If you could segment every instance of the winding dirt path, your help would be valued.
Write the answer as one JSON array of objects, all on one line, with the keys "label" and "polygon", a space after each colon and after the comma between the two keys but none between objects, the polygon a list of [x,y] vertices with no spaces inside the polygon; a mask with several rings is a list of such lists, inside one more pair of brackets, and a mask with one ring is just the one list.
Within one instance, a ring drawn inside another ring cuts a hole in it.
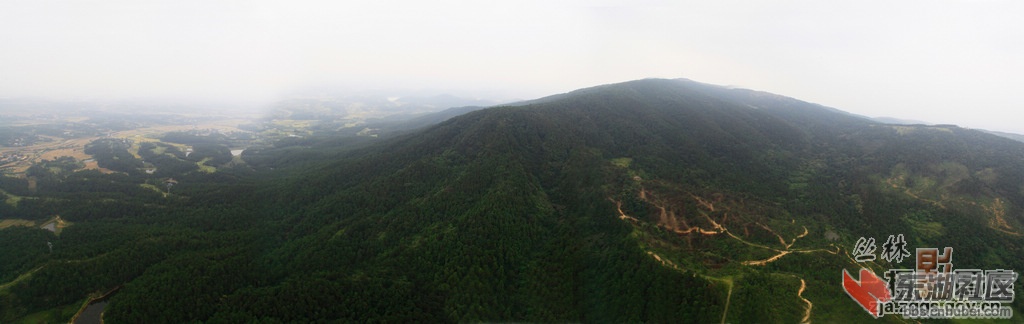
[{"label": "winding dirt path", "polygon": [[726,281],[729,288],[727,295],[727,299],[724,308],[722,318],[720,323],[725,324],[731,300],[731,296],[733,289],[733,283],[730,279],[729,281]]},{"label": "winding dirt path", "polygon": [[[1024,234],[1014,231],[1012,226],[1005,220],[1005,208],[1000,198],[996,198],[991,207],[973,201],[967,200],[961,197],[957,197],[953,202],[979,207],[986,212],[991,214],[993,218],[989,220],[989,228],[1009,235],[1018,236],[1024,236]],[[899,183],[904,181],[905,176],[898,176],[900,177],[886,179],[886,182],[895,190],[903,189],[903,193],[915,199],[929,203],[944,209],[948,208],[940,201],[925,198],[916,194],[908,187],[903,186]],[[949,200],[947,195],[943,194],[941,199]]]},{"label": "winding dirt path", "polygon": [[[642,188],[638,195],[641,200],[651,204],[659,209],[659,225],[678,234],[689,234],[695,232],[705,235],[716,235],[724,233],[736,240],[750,246],[777,252],[778,254],[767,259],[745,261],[741,264],[753,266],[762,266],[775,261],[788,254],[796,252],[802,253],[819,252],[825,252],[837,255],[838,251],[834,252],[822,249],[806,250],[791,250],[792,246],[800,239],[808,235],[810,231],[803,225],[803,232],[787,242],[784,237],[766,225],[758,223],[761,227],[777,236],[784,249],[778,249],[748,241],[735,235],[720,223],[716,221],[703,211],[699,213],[707,219],[712,229],[706,229],[696,226],[690,226],[683,221],[686,230],[680,229],[674,213],[669,212],[665,204],[655,201],[654,194]],[[641,222],[636,218],[625,214],[621,208],[622,202],[609,197],[608,199],[616,204],[620,219],[629,220],[635,223]],[[700,206],[710,211],[716,210],[713,203],[695,195],[690,195]]]},{"label": "winding dirt path", "polygon": [[939,201],[929,199],[921,197],[914,193],[911,188],[900,185],[897,181],[904,182],[905,176],[902,175],[897,178],[890,178],[885,181],[892,186],[892,188],[896,190],[903,189],[904,193],[912,198],[933,204],[943,209],[947,208]]},{"label": "winding dirt path", "polygon": [[808,235],[809,233],[808,228],[807,230],[806,226],[802,226],[804,230],[804,232],[796,237],[790,241],[790,243],[786,245],[786,249],[790,249],[792,245],[794,245],[798,239],[802,238]]},{"label": "winding dirt path", "polygon": [[743,239],[731,233],[730,231],[726,230],[725,233],[734,239],[735,239],[743,243],[751,246],[769,250],[777,252],[782,252],[784,251],[780,250],[770,247],[763,245],[750,242]]},{"label": "winding dirt path", "polygon": [[[734,286],[733,280],[729,277],[719,278],[697,273],[691,271],[691,273],[711,281],[721,282],[728,286],[728,289],[726,301],[723,311],[721,323],[724,324],[726,320]],[[684,273],[687,272],[669,259],[662,257],[652,251],[647,251],[647,254],[662,264],[662,265]]]},{"label": "winding dirt path", "polygon": [[1022,234],[1017,232],[1012,231],[1013,227],[1005,220],[1006,213],[1006,209],[1001,199],[996,197],[991,207],[983,205],[980,206],[983,210],[993,215],[993,218],[989,220],[989,227],[995,230],[1008,234],[1016,236],[1022,236]]},{"label": "winding dirt path", "polygon": [[780,253],[767,259],[762,260],[748,261],[743,261],[742,263],[743,265],[758,266],[763,266],[768,263],[773,262],[792,252],[790,251],[781,251]]},{"label": "winding dirt path", "polygon": [[624,212],[621,208],[622,204],[620,201],[616,201],[609,198],[611,200],[616,203],[618,214],[619,212],[619,218],[625,220],[630,220],[634,222],[639,222],[639,220],[635,218],[624,213]]},{"label": "winding dirt path", "polygon": [[[656,202],[653,193],[649,193],[642,188],[639,197],[643,201],[651,204],[659,209],[659,225],[673,232],[681,234],[687,234],[695,232],[706,235],[716,235],[724,233],[735,240],[750,246],[777,252],[774,256],[761,260],[742,261],[741,264],[749,266],[762,266],[778,260],[791,253],[806,253],[823,252],[836,255],[841,251],[837,246],[835,251],[824,249],[810,249],[796,250],[790,249],[798,240],[807,236],[810,231],[803,225],[803,232],[787,241],[784,237],[765,224],[757,224],[777,237],[784,248],[779,249],[747,241],[735,235],[720,223],[716,221],[705,212],[698,212],[706,218],[712,228],[711,230],[705,229],[687,224],[684,218],[681,225],[675,215],[662,203]],[[730,277],[718,278],[697,273],[697,275],[712,281],[724,283],[728,288],[725,305],[720,323],[726,323],[732,295],[735,285]],[[803,278],[795,277],[800,280],[800,286],[796,296],[807,306],[800,322],[809,324],[813,307],[813,303],[801,295],[806,289],[806,282]],[[663,265],[678,271],[685,271],[672,261],[662,257],[652,251],[646,251],[649,255]],[[622,202],[609,197],[616,205],[620,219],[632,221],[635,225],[641,221],[636,218],[628,215],[621,209]],[[698,196],[692,195],[700,207],[713,212],[715,208],[712,202],[705,200]],[[685,230],[680,229],[680,225],[685,226]]]},{"label": "winding dirt path", "polygon": [[811,324],[810,320],[811,312],[813,307],[813,303],[806,298],[802,297],[802,293],[806,290],[806,284],[804,279],[800,278],[801,285],[798,291],[798,296],[803,302],[807,304],[807,307],[804,315],[800,322],[802,324]]}]

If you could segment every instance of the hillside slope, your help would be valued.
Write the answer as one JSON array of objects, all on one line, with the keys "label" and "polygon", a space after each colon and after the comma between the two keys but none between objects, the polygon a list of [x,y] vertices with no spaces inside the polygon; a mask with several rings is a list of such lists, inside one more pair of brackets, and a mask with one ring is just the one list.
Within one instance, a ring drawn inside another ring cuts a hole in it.
[{"label": "hillside slope", "polygon": [[[356,321],[705,322],[876,322],[841,290],[841,270],[911,268],[913,261],[856,263],[849,254],[858,238],[905,234],[909,248],[954,246],[956,268],[1021,269],[1024,243],[1024,144],[984,133],[952,127],[885,125],[837,110],[773,94],[679,80],[648,79],[585,89],[527,102],[469,112],[416,132],[330,156],[311,154],[299,167],[224,175],[216,181],[187,179],[165,203],[155,196],[115,218],[68,216],[77,223],[56,239],[54,255],[11,268],[39,270],[8,288],[0,288],[1,321],[64,305],[105,286],[124,286],[111,299],[104,318],[113,322],[184,321],[277,322],[331,320]],[[266,153],[268,160],[287,160],[296,150]],[[54,279],[63,276],[93,278],[93,282],[72,284]],[[902,322],[899,317],[886,316],[883,322]]]},{"label": "hillside slope", "polygon": [[[805,314],[802,297],[810,295],[832,309],[811,316],[831,320],[862,315],[834,280],[842,268],[855,268],[846,254],[858,237],[905,233],[921,246],[945,244],[964,251],[963,264],[999,267],[1015,266],[1014,252],[1000,252],[999,245],[1019,246],[1023,146],[978,132],[954,128],[886,126],[832,109],[784,97],[746,90],[729,89],[682,80],[644,80],[592,88],[512,106],[474,112],[366,152],[364,156],[324,168],[301,180],[289,200],[299,208],[320,205],[295,221],[312,230],[304,242],[328,242],[333,248],[308,256],[316,262],[289,258],[275,261],[334,271],[384,271],[384,278],[420,278],[411,282],[444,302],[442,318],[453,320],[649,320],[673,314],[701,313],[707,319],[797,321]],[[652,293],[691,301],[696,286],[711,287],[697,294],[699,307],[650,306]],[[671,271],[650,279],[625,279],[651,276],[651,263]],[[286,245],[283,255],[299,255],[308,245]],[[767,287],[780,290],[776,299],[755,293]],[[685,289],[660,284],[690,277]],[[965,232],[998,236],[985,244]],[[800,281],[807,282],[807,295],[797,295]],[[647,259],[619,263],[626,255]],[[842,239],[826,239],[830,231]]]}]

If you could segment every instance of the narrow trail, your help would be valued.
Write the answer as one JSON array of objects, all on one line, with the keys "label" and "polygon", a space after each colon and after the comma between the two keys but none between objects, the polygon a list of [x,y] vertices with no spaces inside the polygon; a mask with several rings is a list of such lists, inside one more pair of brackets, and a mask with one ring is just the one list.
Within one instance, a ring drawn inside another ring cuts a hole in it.
[{"label": "narrow trail", "polygon": [[19,276],[13,280],[7,283],[0,285],[0,291],[4,290],[13,285],[25,280],[32,276],[35,273],[47,265],[42,265]]},{"label": "narrow trail", "polygon": [[[716,235],[724,232],[724,228],[708,217],[708,219],[717,230],[709,230],[696,226],[689,226],[683,218],[682,222],[686,229],[679,229],[677,225],[673,226],[677,221],[676,217],[674,213],[669,213],[663,205],[647,200],[643,190],[642,190],[640,195],[641,199],[656,206],[660,211],[659,217],[661,225],[678,234],[688,234],[693,232],[697,232],[704,235]],[[629,220],[635,223],[641,222],[636,218],[625,213],[622,209],[622,202],[609,197],[608,199],[616,204],[617,210],[619,214],[619,218],[625,220]]]},{"label": "narrow trail", "polygon": [[726,230],[725,233],[734,239],[735,239],[743,243],[751,246],[769,250],[776,252],[785,252],[785,251],[759,244],[750,242],[743,239],[733,234],[729,231]]},{"label": "narrow trail", "polygon": [[740,262],[745,265],[758,266],[763,266],[768,263],[773,262],[792,252],[790,251],[781,251],[780,253],[767,259],[761,260],[750,261],[746,261]]},{"label": "narrow trail", "polygon": [[991,228],[997,231],[1007,234],[1015,236],[1024,236],[1024,234],[1015,232],[1008,231],[1003,229],[990,227]]},{"label": "narrow trail", "polygon": [[760,223],[756,223],[758,226],[768,231],[777,237],[782,245],[787,247],[788,249],[788,246],[784,238],[779,234],[766,225]]},{"label": "narrow trail", "polygon": [[[1016,236],[1022,236],[1022,234],[1017,232],[1012,231],[1013,227],[1005,220],[1006,213],[1006,209],[1001,199],[996,198],[991,207],[980,205],[981,208],[985,211],[992,214],[993,218],[989,222],[989,228],[1008,234]],[[969,202],[974,205],[978,205],[977,203]]]},{"label": "narrow trail", "polygon": [[678,229],[673,230],[674,233],[681,234],[688,234],[694,232],[695,232],[706,235],[714,235],[721,234],[722,232],[707,230],[703,229],[699,227],[689,227],[686,231]]},{"label": "narrow trail", "polygon": [[800,278],[801,285],[798,291],[798,296],[803,302],[807,304],[807,307],[804,315],[800,322],[802,324],[810,324],[810,318],[813,306],[813,303],[806,298],[802,297],[802,293],[806,290],[806,284],[804,279]]},{"label": "narrow trail", "polygon": [[622,204],[620,201],[616,201],[609,198],[611,200],[616,203],[618,214],[619,212],[619,218],[625,220],[630,220],[634,222],[638,222],[640,221],[631,216],[626,215],[622,209],[621,208]]},{"label": "narrow trail", "polygon": [[691,195],[697,202],[700,205],[704,207],[710,211],[714,212],[715,210],[713,203],[707,201],[695,195]]},{"label": "narrow trail", "polygon": [[[701,213],[711,224],[713,229],[720,231],[726,231],[725,227],[724,227],[709,216],[705,213]],[[728,213],[724,217],[728,218]]]},{"label": "narrow trail", "polygon": [[[973,206],[979,207],[986,212],[992,214],[993,218],[989,220],[988,228],[1010,235],[1017,236],[1024,236],[1024,233],[1012,231],[1013,227],[1006,222],[1005,217],[1005,210],[1000,199],[997,197],[991,207],[973,201],[967,200],[961,197],[957,197],[954,202],[962,203]],[[915,199],[929,203],[944,209],[948,208],[940,201],[934,200],[921,197],[913,192],[910,188],[902,187],[895,181],[903,181],[905,177],[901,176],[898,179],[890,178],[885,181],[896,190],[902,189],[905,194]],[[944,194],[941,198],[945,199],[949,197]]]},{"label": "narrow trail", "polygon": [[[729,305],[731,301],[731,295],[734,287],[734,283],[732,279],[728,277],[722,278],[714,277],[694,272],[689,272],[700,277],[710,281],[723,282],[728,288],[726,302],[723,310],[722,319],[722,323],[724,324],[727,317]],[[680,267],[670,260],[663,258],[659,255],[651,251],[647,251],[647,254],[659,262],[664,266],[666,266],[678,271],[686,273],[686,270]]]},{"label": "narrow trail", "polygon": [[[707,229],[696,226],[690,226],[683,218],[681,222],[685,229],[680,229],[680,223],[675,214],[667,208],[665,204],[657,201],[655,195],[642,187],[637,195],[642,201],[654,205],[659,211],[659,225],[675,233],[685,235],[696,232],[703,235],[718,235],[724,233],[730,237],[744,244],[758,248],[768,250],[779,253],[767,259],[742,261],[741,264],[752,266],[762,266],[778,260],[791,253],[800,253],[823,252],[837,255],[838,251],[832,251],[824,249],[800,250],[792,250],[791,247],[800,239],[808,235],[809,231],[806,226],[802,226],[804,231],[800,234],[788,241],[781,235],[766,225],[758,223],[758,225],[778,237],[780,244],[785,248],[779,249],[756,243],[750,242],[734,234],[720,223],[712,218],[705,212],[699,212],[707,221],[712,229]],[[626,214],[622,209],[622,202],[609,197],[608,199],[616,204],[620,219],[631,221],[635,224],[641,222],[637,218]],[[704,199],[695,195],[691,195],[698,205],[709,211],[714,211],[715,207],[713,202]],[[727,213],[723,218],[723,223],[728,217]]]},{"label": "narrow trail", "polygon": [[796,237],[790,241],[790,243],[786,245],[786,249],[790,249],[792,245],[794,245],[797,240],[806,236],[810,233],[806,227],[807,226],[802,226],[804,230],[804,232]]},{"label": "narrow trail", "polygon": [[826,249],[817,249],[797,250],[789,250],[790,252],[797,253],[806,253],[823,252],[835,255],[838,255],[838,253],[840,249],[836,245],[835,249],[837,250],[833,251]]},{"label": "narrow trail", "polygon": [[[748,241],[734,234],[722,224],[728,219],[728,214],[723,215],[721,222],[715,220],[706,212],[702,210],[697,213],[705,218],[710,229],[702,228],[698,226],[690,226],[685,218],[677,217],[674,210],[658,199],[653,193],[641,188],[638,196],[641,200],[654,206],[658,211],[658,225],[663,228],[672,232],[686,235],[694,232],[705,235],[717,235],[724,234],[746,245],[775,252],[776,254],[766,259],[741,261],[741,265],[752,266],[763,266],[776,261],[791,253],[814,253],[821,252],[838,255],[840,251],[840,247],[832,245],[835,251],[824,248],[795,250],[791,248],[799,240],[809,235],[809,230],[806,226],[802,226],[803,232],[788,240],[783,236],[765,224],[756,224],[777,237],[782,249],[772,247]],[[682,272],[689,272],[711,281],[724,283],[728,289],[720,323],[727,323],[729,309],[735,284],[730,277],[719,278],[697,273],[683,269],[673,261],[663,257],[652,251],[646,251],[649,255],[664,266]],[[805,305],[805,311],[799,323],[809,323],[814,303],[802,296],[807,287],[805,279],[795,276],[800,282],[800,286],[797,292],[797,296]],[[619,219],[631,221],[636,225],[642,222],[635,217],[626,214],[622,209],[622,202],[609,197],[608,199],[616,203]],[[695,195],[691,195],[696,201],[699,207],[707,211],[715,212],[714,202],[706,200]]]},{"label": "narrow trail", "polygon": [[674,269],[680,271],[686,271],[674,263],[672,261],[661,258],[661,256],[651,251],[647,251],[647,254],[652,256],[655,260],[659,261],[664,266],[666,266]]},{"label": "narrow trail", "polygon": [[[915,199],[916,199],[933,204],[943,209],[947,208],[939,201],[929,199],[921,197],[916,194],[908,187],[902,187],[905,194]],[[897,178],[890,178],[885,181],[892,186],[892,188],[897,190],[901,189],[901,185],[895,181],[905,182],[904,176],[900,176]]]},{"label": "narrow trail", "polygon": [[733,284],[731,280],[727,282],[727,283],[729,287],[729,290],[727,294],[727,297],[723,312],[722,318],[720,323],[725,324],[731,299],[731,295],[733,290]]},{"label": "narrow trail", "polygon": [[18,277],[11,281],[0,285],[0,291],[4,290],[20,282],[28,279],[34,274],[40,270],[50,265],[64,263],[62,264],[78,263],[85,262],[97,258],[102,257],[106,255],[106,253],[99,255],[92,258],[76,260],[50,260],[34,269],[33,269],[18,276]]}]

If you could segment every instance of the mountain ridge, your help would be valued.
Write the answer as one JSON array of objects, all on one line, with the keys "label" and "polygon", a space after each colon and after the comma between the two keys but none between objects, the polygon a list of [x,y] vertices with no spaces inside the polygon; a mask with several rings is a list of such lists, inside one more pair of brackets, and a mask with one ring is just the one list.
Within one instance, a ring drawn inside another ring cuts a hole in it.
[{"label": "mountain ridge", "polygon": [[[113,321],[183,321],[275,322],[331,320],[351,321],[710,322],[877,322],[845,294],[839,280],[842,269],[907,267],[910,261],[858,263],[849,256],[858,238],[905,234],[910,247],[955,247],[957,267],[1019,269],[1024,241],[1024,143],[958,127],[888,125],[784,96],[678,80],[647,79],[584,89],[531,101],[470,111],[417,130],[341,149],[336,153],[302,153],[324,147],[299,147],[261,152],[266,166],[254,171],[177,177],[174,194],[161,197],[149,190],[148,200],[122,206],[116,201],[98,200],[88,213],[67,209],[60,214],[77,225],[67,228],[55,245],[58,262],[22,265],[40,271],[0,292],[0,296],[42,296],[0,299],[3,319],[74,302],[72,294],[55,295],[55,290],[87,293],[92,286],[124,285],[110,301],[105,317]],[[91,210],[128,210],[115,218]],[[72,273],[92,281],[54,280]],[[193,289],[180,289],[180,282],[201,282]],[[29,189],[5,190],[30,197]],[[127,271],[117,266],[137,259]],[[882,322],[901,322],[889,315]],[[1020,298],[1011,307],[1022,310]]]},{"label": "mountain ridge", "polygon": [[[743,91],[738,95],[714,98],[690,88],[686,95],[665,91],[681,84],[675,81],[643,80],[580,90],[535,101],[485,109],[459,116],[400,140],[383,151],[413,150],[416,154],[384,153],[385,159],[398,161],[385,168],[401,174],[398,178],[415,179],[415,174],[477,174],[510,166],[515,172],[503,176],[530,179],[524,186],[540,192],[545,210],[589,200],[602,211],[655,224],[663,230],[686,231],[685,221],[644,219],[643,213],[676,208],[636,196],[659,196],[671,199],[693,199],[696,204],[713,201],[717,191],[725,190],[730,198],[763,200],[754,207],[777,214],[806,213],[819,221],[835,222],[842,218],[863,219],[856,229],[880,231],[869,223],[885,217],[887,210],[861,205],[879,202],[871,195],[891,196],[868,187],[838,191],[827,186],[851,180],[862,182],[868,179],[858,174],[884,172],[893,186],[903,188],[896,173],[936,168],[933,164],[879,158],[902,155],[898,152],[915,148],[900,141],[931,141],[931,137],[972,137],[970,142],[1013,147],[1006,152],[1021,152],[1021,147],[976,131],[946,127],[893,127],[799,101]],[[591,168],[588,178],[603,177],[634,194],[590,193],[586,199],[570,195],[555,199],[564,188],[602,187],[596,183],[565,185],[565,161],[581,163],[568,169]],[[423,154],[434,159],[447,155],[450,161],[472,164],[483,156],[501,161],[467,169],[435,169],[434,163],[407,161]],[[592,163],[625,159],[632,168],[619,176],[610,176],[618,172]],[[830,250],[823,236],[832,227],[816,227],[811,237],[822,243],[814,249]],[[797,204],[792,201],[838,201],[858,208]],[[904,194],[917,204],[929,202],[910,184]],[[417,186],[416,182],[377,188],[374,192],[403,192],[402,187]],[[450,189],[466,196],[489,186],[466,184],[466,190]],[[758,223],[779,221],[754,217],[739,223],[745,228]],[[798,172],[807,168],[808,159],[826,159],[825,165]],[[703,225],[702,231],[719,226],[733,227],[719,219]],[[1008,223],[1013,234],[1020,228],[1019,211]],[[828,150],[845,149],[852,155],[830,157]],[[968,153],[972,144],[960,141],[955,151]],[[1000,182],[989,180],[988,184],[955,182],[961,186],[991,186]],[[665,251],[645,250],[661,263]],[[862,167],[840,160],[863,158]],[[418,195],[412,194],[394,199],[397,205]],[[746,211],[737,201],[718,201]],[[911,224],[896,227],[911,232],[916,225]],[[443,182],[466,183],[458,179],[434,180]],[[701,209],[692,207],[714,216],[714,208]],[[761,103],[763,108],[748,107],[751,102]],[[1013,180],[1001,182],[1000,186],[1012,186]],[[859,198],[852,200],[840,197],[852,194]],[[810,285],[822,290],[820,280]],[[969,161],[958,159],[953,168]],[[853,233],[841,230],[841,236],[849,237]],[[1011,197],[1015,204],[1021,203],[1020,197]],[[621,205],[619,214],[613,211],[616,204]],[[1013,195],[1012,191],[1003,190],[1001,195]],[[1020,172],[1009,179],[1020,179]],[[981,156],[994,154],[983,150]]]}]

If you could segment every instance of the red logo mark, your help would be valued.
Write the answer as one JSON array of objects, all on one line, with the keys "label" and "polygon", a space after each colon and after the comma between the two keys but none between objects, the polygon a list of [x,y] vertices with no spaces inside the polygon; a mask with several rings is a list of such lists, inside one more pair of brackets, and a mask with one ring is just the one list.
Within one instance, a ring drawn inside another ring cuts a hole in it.
[{"label": "red logo mark", "polygon": [[872,271],[862,268],[860,271],[860,282],[856,280],[843,268],[843,287],[847,294],[856,301],[869,313],[876,318],[880,317],[879,306],[882,303],[888,302],[891,298],[890,292],[885,282],[875,275]]}]

